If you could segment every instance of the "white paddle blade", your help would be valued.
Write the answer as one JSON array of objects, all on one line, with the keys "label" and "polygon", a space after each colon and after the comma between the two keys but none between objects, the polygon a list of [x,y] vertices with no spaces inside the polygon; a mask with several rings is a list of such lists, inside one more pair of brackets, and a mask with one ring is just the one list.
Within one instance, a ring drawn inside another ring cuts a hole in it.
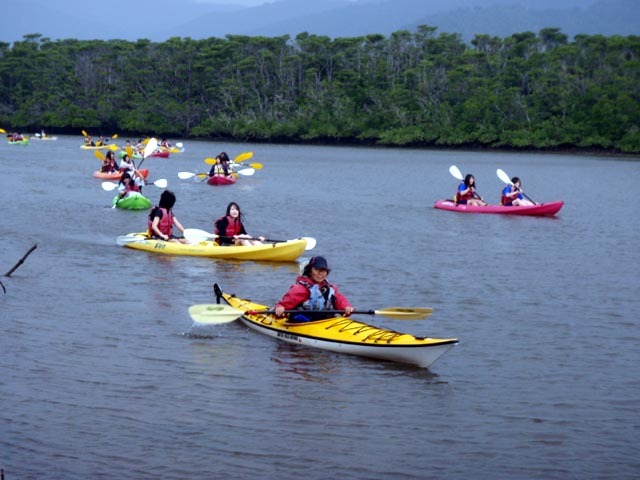
[{"label": "white paddle blade", "polygon": [[193,177],[197,174],[190,172],[178,172],[178,177],[181,179],[188,179]]},{"label": "white paddle blade", "polygon": [[138,242],[146,240],[146,237],[138,235],[124,235],[122,236],[118,236],[116,240],[116,243],[120,246],[122,246],[131,243]]},{"label": "white paddle blade", "polygon": [[311,250],[316,246],[316,239],[312,237],[301,237],[307,241],[305,248],[306,251]]},{"label": "white paddle blade", "polygon": [[145,158],[152,154],[156,149],[157,147],[157,139],[155,138],[151,138],[145,147],[143,155],[143,158]]},{"label": "white paddle blade", "polygon": [[195,324],[206,325],[211,325],[227,323],[231,322],[239,318],[244,312],[236,309],[228,305],[210,304],[196,304],[189,307],[189,314]]},{"label": "white paddle blade", "polygon": [[168,185],[168,183],[166,179],[159,179],[152,183],[157,187],[161,188],[165,189]]},{"label": "white paddle blade", "polygon": [[251,168],[246,168],[238,171],[237,173],[244,176],[250,176],[254,174],[255,173],[255,169]]},{"label": "white paddle blade", "polygon": [[460,171],[457,166],[453,165],[449,167],[449,170],[450,174],[459,180],[463,180],[463,177]]},{"label": "white paddle blade", "polygon": [[176,145],[178,148],[182,148],[183,147],[183,143],[181,142],[177,142]]},{"label": "white paddle blade", "polygon": [[216,235],[203,230],[192,228],[188,228],[184,230],[183,235],[187,240],[192,241],[200,242],[202,241],[213,240],[218,237]]},{"label": "white paddle blade", "polygon": [[496,173],[497,173],[498,178],[505,183],[511,185],[512,183],[508,175],[501,169],[497,169]]},{"label": "white paddle blade", "polygon": [[101,187],[106,191],[112,191],[117,188],[118,184],[116,184],[112,182],[102,182]]}]

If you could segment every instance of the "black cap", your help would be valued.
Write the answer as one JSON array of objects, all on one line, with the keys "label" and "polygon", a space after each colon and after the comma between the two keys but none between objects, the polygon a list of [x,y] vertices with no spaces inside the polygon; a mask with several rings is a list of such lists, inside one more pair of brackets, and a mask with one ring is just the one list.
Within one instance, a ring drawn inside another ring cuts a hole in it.
[{"label": "black cap", "polygon": [[315,256],[310,260],[309,265],[313,268],[320,269],[324,269],[328,271],[330,270],[328,264],[327,260],[324,257],[320,256]]}]

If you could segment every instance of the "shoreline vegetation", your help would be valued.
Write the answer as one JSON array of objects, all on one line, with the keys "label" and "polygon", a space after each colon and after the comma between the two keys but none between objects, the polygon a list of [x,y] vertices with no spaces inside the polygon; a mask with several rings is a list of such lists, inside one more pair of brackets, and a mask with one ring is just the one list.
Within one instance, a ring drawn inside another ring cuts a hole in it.
[{"label": "shoreline vegetation", "polygon": [[468,46],[458,34],[436,33],[437,27],[421,26],[414,32],[400,30],[387,37],[375,34],[349,38],[332,38],[302,33],[294,37],[227,36],[200,40],[174,37],[159,43],[149,41],[49,39],[37,34],[24,35],[24,41],[0,44],[0,126],[14,130],[75,134],[84,129],[95,134],[145,135],[241,142],[339,145],[481,150],[500,150],[631,155],[640,153],[640,36],[576,35],[572,41],[557,28],[515,34],[505,38],[477,35]]}]

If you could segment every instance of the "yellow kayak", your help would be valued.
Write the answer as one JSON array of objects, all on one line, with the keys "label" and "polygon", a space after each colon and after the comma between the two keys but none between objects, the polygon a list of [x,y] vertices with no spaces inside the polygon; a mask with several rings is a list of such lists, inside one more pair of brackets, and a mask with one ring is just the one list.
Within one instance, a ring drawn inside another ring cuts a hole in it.
[{"label": "yellow kayak", "polygon": [[[271,337],[290,343],[299,344],[335,352],[415,365],[425,368],[429,367],[441,356],[459,342],[457,338],[439,338],[419,337],[409,334],[392,331],[366,324],[353,319],[353,317],[335,317],[323,320],[301,323],[288,322],[286,318],[279,319],[269,313],[261,314],[253,311],[268,310],[269,307],[222,292],[216,284],[216,294],[231,307],[243,313],[239,319],[250,328]],[[201,305],[204,309],[198,313],[205,323],[207,322],[207,308],[213,317],[218,316],[216,305]],[[194,312],[198,312],[198,306],[193,306]]]},{"label": "yellow kayak", "polygon": [[275,261],[294,261],[304,252],[307,245],[307,240],[302,238],[273,243],[265,243],[261,245],[241,246],[220,246],[213,241],[205,241],[189,244],[178,243],[149,238],[144,231],[140,233],[131,233],[117,238],[118,245],[138,250],[161,254],[195,256],[229,259],[244,260]]}]

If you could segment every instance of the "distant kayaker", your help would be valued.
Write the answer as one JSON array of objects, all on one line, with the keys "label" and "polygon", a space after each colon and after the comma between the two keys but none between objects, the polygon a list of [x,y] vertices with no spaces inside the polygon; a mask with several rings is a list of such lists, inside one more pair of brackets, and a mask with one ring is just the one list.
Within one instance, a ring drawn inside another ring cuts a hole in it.
[{"label": "distant kayaker", "polygon": [[120,199],[123,199],[129,196],[130,192],[141,193],[141,187],[145,184],[141,180],[137,178],[133,178],[131,173],[125,172],[122,176],[118,185],[118,191]]},{"label": "distant kayaker", "polygon": [[231,172],[229,164],[230,164],[230,160],[226,152],[222,152],[215,158],[216,162],[210,170],[209,175],[210,177],[216,175],[221,175],[230,176]]},{"label": "distant kayaker", "polygon": [[120,171],[124,173],[125,172],[130,172],[132,175],[135,171],[135,166],[131,157],[126,153],[125,152],[122,156],[119,168]]},{"label": "distant kayaker", "polygon": [[189,243],[185,238],[177,238],[172,235],[173,225],[180,231],[184,233],[184,228],[177,218],[173,214],[172,209],[175,203],[176,199],[175,195],[170,190],[164,190],[160,197],[159,204],[151,209],[148,219],[148,234],[153,238],[160,239],[176,243]]},{"label": "distant kayaker", "polygon": [[298,276],[295,283],[275,306],[274,309],[276,316],[280,317],[284,315],[285,310],[304,310],[306,312],[295,314],[291,317],[290,322],[305,322],[334,317],[336,314],[324,312],[322,310],[345,310],[343,316],[350,316],[355,309],[346,297],[340,293],[335,285],[329,283],[326,278],[330,271],[327,260],[321,256],[313,256],[304,268],[302,275]]},{"label": "distant kayaker", "polygon": [[529,206],[534,204],[528,200],[524,198],[521,188],[521,182],[519,177],[513,177],[511,180],[512,185],[508,185],[502,190],[501,195],[501,204],[504,206]]},{"label": "distant kayaker", "polygon": [[456,204],[465,204],[477,206],[486,206],[486,203],[475,191],[476,186],[475,181],[475,177],[471,174],[467,174],[463,182],[459,184],[456,196]]},{"label": "distant kayaker", "polygon": [[101,172],[106,173],[111,173],[118,172],[119,168],[116,163],[113,151],[109,150],[106,154],[104,159],[102,162]]},{"label": "distant kayaker", "polygon": [[230,202],[227,207],[225,216],[219,218],[214,222],[215,234],[219,236],[218,243],[225,246],[232,245],[260,245],[266,239],[260,235],[256,241],[252,236],[248,235],[244,226],[242,219],[242,214],[239,205],[235,202]]}]

